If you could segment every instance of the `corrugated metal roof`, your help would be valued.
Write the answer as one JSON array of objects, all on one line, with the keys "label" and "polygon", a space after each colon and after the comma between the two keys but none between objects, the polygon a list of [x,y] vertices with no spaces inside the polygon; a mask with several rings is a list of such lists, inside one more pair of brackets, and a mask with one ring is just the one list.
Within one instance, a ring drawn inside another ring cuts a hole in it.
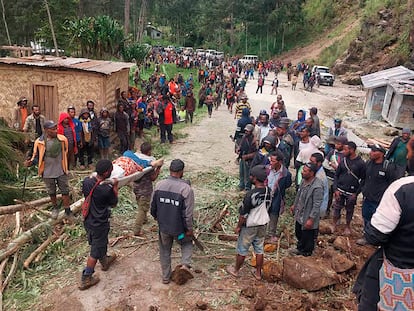
[{"label": "corrugated metal roof", "polygon": [[414,81],[408,80],[400,80],[402,81],[397,81],[390,83],[390,84],[396,92],[396,93],[404,95],[409,95],[414,96]]},{"label": "corrugated metal roof", "polygon": [[51,56],[34,55],[29,57],[15,58],[10,57],[0,58],[0,63],[8,64],[12,64],[24,66],[49,67],[50,68],[62,68],[101,73],[107,75],[117,72],[123,69],[131,68],[135,65],[134,63],[118,62],[99,60],[94,60],[83,58],[78,58],[66,57],[66,58]]},{"label": "corrugated metal roof", "polygon": [[399,66],[380,71],[370,74],[361,77],[364,88],[370,89],[379,87],[386,86],[389,82],[399,80],[414,79],[414,71],[410,70],[403,66]]}]

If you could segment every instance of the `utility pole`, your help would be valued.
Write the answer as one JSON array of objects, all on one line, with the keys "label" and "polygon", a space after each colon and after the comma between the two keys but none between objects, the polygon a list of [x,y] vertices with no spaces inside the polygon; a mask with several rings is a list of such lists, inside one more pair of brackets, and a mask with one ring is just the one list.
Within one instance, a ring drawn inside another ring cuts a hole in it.
[{"label": "utility pole", "polygon": [[6,18],[5,11],[4,2],[5,1],[1,0],[2,10],[3,19],[5,26],[7,37],[9,45],[10,47],[11,45],[11,41],[10,37],[7,23]]},{"label": "utility pole", "polygon": [[58,48],[56,37],[54,31],[51,15],[48,4],[47,0],[44,0],[44,1],[46,8],[48,16],[50,26],[52,37],[54,43],[55,49],[55,53],[57,57],[59,57],[59,53]]}]

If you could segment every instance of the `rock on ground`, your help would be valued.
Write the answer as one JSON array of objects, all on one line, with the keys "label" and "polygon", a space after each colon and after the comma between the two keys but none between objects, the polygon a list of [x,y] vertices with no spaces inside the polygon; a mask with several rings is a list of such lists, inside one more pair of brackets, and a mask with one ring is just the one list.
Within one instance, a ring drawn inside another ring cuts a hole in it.
[{"label": "rock on ground", "polygon": [[307,257],[299,256],[294,257],[288,257],[283,260],[283,280],[293,287],[300,289],[304,289],[308,291],[316,291],[325,287],[339,283],[339,278],[335,271],[329,268],[329,264],[316,259],[311,256]]}]

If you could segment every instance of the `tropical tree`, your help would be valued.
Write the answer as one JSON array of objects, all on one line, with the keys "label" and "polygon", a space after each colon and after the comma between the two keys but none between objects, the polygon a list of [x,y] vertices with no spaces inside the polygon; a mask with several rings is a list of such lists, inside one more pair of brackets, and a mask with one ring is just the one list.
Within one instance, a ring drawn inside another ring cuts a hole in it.
[{"label": "tropical tree", "polygon": [[105,58],[109,58],[115,56],[119,56],[119,53],[124,41],[123,27],[115,20],[108,16],[99,16],[97,17],[87,17],[77,20],[69,22],[68,29],[72,35],[72,42],[77,44],[77,49],[80,53],[80,56],[86,57]]}]

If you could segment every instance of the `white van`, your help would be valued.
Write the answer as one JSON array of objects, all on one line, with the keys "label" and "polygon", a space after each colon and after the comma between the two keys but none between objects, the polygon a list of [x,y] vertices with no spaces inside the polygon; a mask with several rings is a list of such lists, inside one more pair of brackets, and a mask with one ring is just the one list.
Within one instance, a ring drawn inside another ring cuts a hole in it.
[{"label": "white van", "polygon": [[216,51],[216,50],[211,49],[207,49],[205,54],[206,58],[211,59],[213,58]]},{"label": "white van", "polygon": [[258,60],[258,56],[256,55],[244,55],[243,58],[239,59],[239,61],[242,65],[251,64],[256,64]]}]

